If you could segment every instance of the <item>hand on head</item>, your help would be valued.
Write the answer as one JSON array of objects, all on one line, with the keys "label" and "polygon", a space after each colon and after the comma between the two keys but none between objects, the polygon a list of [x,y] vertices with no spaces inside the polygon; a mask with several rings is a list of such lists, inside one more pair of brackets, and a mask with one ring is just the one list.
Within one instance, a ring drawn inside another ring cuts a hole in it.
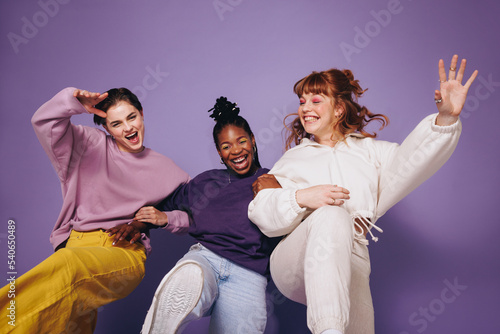
[{"label": "hand on head", "polygon": [[108,97],[108,93],[106,92],[102,94],[97,92],[90,92],[86,90],[76,89],[73,94],[74,97],[76,97],[86,110],[90,113],[95,114],[103,118],[106,118],[106,113],[94,107],[96,105]]}]

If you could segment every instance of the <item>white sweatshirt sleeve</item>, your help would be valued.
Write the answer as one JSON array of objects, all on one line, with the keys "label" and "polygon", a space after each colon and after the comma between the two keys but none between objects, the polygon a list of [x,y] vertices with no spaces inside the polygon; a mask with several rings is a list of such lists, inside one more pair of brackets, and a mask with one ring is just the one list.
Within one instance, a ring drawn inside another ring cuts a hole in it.
[{"label": "white sweatshirt sleeve", "polygon": [[376,149],[380,166],[380,173],[377,210],[376,215],[377,219],[398,202],[435,173],[449,158],[458,144],[462,126],[460,120],[449,126],[439,126],[435,124],[437,114],[433,114],[422,120],[401,145],[381,141],[377,141]]},{"label": "white sweatshirt sleeve", "polygon": [[275,165],[269,173],[275,175],[282,188],[280,189],[267,189],[261,190],[253,200],[249,203],[248,213],[249,219],[258,226],[262,233],[269,237],[275,237],[285,235],[292,232],[304,218],[307,212],[305,208],[300,208],[296,201],[295,194],[298,189],[297,184],[291,180],[291,176],[287,168],[287,164],[282,157]]}]

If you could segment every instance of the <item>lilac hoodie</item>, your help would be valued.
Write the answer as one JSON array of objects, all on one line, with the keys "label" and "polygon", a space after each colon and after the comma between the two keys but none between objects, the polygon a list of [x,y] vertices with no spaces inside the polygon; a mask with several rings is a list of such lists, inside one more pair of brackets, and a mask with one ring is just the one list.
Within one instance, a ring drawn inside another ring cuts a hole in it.
[{"label": "lilac hoodie", "polygon": [[[69,121],[71,116],[88,112],[73,95],[75,88],[70,87],[61,91],[37,110],[31,120],[37,136],[53,165],[61,183],[63,205],[50,237],[54,249],[68,238],[72,229],[79,231],[89,231],[99,229],[108,229],[132,220],[137,210],[144,206],[156,205],[179,186],[189,180],[189,176],[170,159],[148,148],[139,153],[121,152],[113,138],[100,129],[73,124]],[[189,223],[187,214],[181,211],[168,212],[169,220],[168,229],[174,233],[184,232]],[[144,233],[141,240],[148,255],[151,250],[149,237]]]}]

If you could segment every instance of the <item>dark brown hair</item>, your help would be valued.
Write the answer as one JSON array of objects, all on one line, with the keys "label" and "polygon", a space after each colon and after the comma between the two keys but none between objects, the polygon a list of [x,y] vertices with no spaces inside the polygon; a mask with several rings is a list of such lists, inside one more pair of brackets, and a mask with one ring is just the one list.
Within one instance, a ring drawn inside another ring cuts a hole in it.
[{"label": "dark brown hair", "polygon": [[[341,107],[345,110],[336,123],[332,125],[332,130],[337,130],[343,135],[357,131],[361,134],[367,137],[376,137],[376,133],[371,134],[365,131],[364,129],[368,123],[375,120],[382,123],[380,130],[389,123],[389,119],[383,114],[373,114],[364,106],[360,106],[357,102],[359,97],[367,90],[362,89],[350,70],[346,70],[330,69],[330,70],[319,72],[314,72],[297,82],[294,86],[294,91],[299,98],[304,94],[321,94],[333,98],[334,102],[334,108]],[[302,138],[311,138],[310,134],[306,133],[296,112],[285,117],[296,116],[294,120],[289,124],[285,124],[288,134],[286,140],[286,149],[289,149],[293,144],[298,145]]]},{"label": "dark brown hair", "polygon": [[[142,106],[139,100],[136,95],[126,88],[113,88],[107,91],[108,95],[106,98],[95,106],[96,108],[105,112],[111,107],[117,104],[122,101],[127,102],[137,109],[138,111],[142,113]],[[95,114],[94,115],[94,123],[97,125],[101,125],[105,124],[105,119]]]}]

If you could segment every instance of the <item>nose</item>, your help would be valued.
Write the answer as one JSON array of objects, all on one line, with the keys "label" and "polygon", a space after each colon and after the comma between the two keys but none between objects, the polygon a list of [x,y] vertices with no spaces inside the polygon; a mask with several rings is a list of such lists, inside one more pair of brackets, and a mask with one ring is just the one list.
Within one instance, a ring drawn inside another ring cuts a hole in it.
[{"label": "nose", "polygon": [[301,107],[303,111],[309,111],[313,110],[311,108],[312,104],[310,102],[306,102],[304,103],[303,103]]},{"label": "nose", "polygon": [[129,122],[124,122],[124,130],[127,131],[131,130],[132,128],[131,124],[127,123]]},{"label": "nose", "polygon": [[233,155],[237,155],[242,152],[242,148],[237,146],[238,145],[234,145],[231,149],[231,152],[229,152]]}]

